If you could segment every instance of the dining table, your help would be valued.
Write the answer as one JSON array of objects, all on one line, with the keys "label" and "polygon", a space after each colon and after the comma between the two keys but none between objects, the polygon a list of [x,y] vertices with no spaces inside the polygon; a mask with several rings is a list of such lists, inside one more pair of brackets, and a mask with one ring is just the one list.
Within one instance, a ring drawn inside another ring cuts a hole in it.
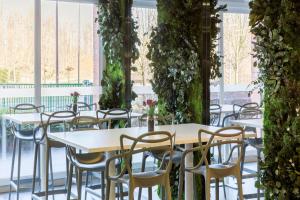
[{"label": "dining table", "polygon": [[[121,149],[120,142],[120,136],[123,134],[128,135],[132,137],[137,137],[144,133],[148,132],[147,127],[132,127],[130,128],[109,129],[101,130],[89,130],[73,132],[68,132],[48,133],[48,137],[52,139],[60,142],[80,150],[87,152],[106,152],[107,156],[109,157],[114,155],[114,152]],[[193,148],[193,144],[199,142],[198,135],[199,130],[202,129],[212,132],[214,132],[219,129],[218,127],[202,125],[200,124],[191,123],[187,124],[181,124],[167,125],[155,126],[155,131],[167,131],[175,135],[175,145],[184,145],[186,150]],[[190,200],[194,199],[194,186],[193,175],[190,173],[185,173],[185,199]],[[193,154],[188,154],[185,159],[185,163],[186,167],[193,167]],[[112,183],[110,191],[110,200],[115,199],[115,193],[114,186]],[[113,161],[109,167],[109,171],[113,176],[115,172],[115,167]],[[208,141],[211,136],[205,133],[202,137],[202,142]],[[154,146],[152,144],[147,144],[143,143],[136,147],[138,148],[149,147],[148,145]],[[125,142],[124,145],[125,148],[130,148],[131,144]],[[162,146],[167,145],[162,143],[158,143],[157,146]]]},{"label": "dining table", "polygon": [[[3,114],[2,117],[2,145],[2,159],[6,159],[7,150],[6,149],[7,138],[6,123],[8,121],[13,122],[16,124],[20,125],[33,124],[34,126],[38,126],[41,122],[41,113],[17,113],[15,114]],[[89,116],[96,117],[96,113],[95,109],[90,111],[80,111],[77,113],[81,116]],[[116,118],[123,118],[121,117],[127,118],[126,114],[122,115],[118,115],[118,116],[112,115],[108,115],[105,117],[111,119]],[[132,118],[137,118],[142,116],[142,114],[140,113],[135,112],[131,112],[129,117]],[[99,118],[103,118],[104,114],[100,112],[99,113]],[[53,118],[52,117],[51,122],[55,122],[55,120],[62,120]],[[50,112],[46,112],[44,113],[51,114],[51,112]],[[102,110],[104,112],[108,110]]]},{"label": "dining table", "polygon": [[245,126],[255,128],[263,129],[263,119],[261,118],[258,118],[254,119],[244,119],[230,120],[230,123],[234,125]]}]

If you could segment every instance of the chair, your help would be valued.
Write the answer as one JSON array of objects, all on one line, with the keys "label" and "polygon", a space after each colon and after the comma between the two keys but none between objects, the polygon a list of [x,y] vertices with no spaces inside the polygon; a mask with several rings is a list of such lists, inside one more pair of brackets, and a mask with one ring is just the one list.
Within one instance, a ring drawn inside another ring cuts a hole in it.
[{"label": "chair", "polygon": [[213,126],[218,126],[220,125],[221,117],[221,106],[218,104],[211,104],[210,107],[210,125]]},{"label": "chair", "polygon": [[[87,173],[86,179],[85,200],[87,196],[87,192],[89,192],[96,196],[101,197],[93,190],[96,189],[101,188],[101,195],[102,199],[105,199],[105,187],[104,179],[105,179],[104,175],[106,158],[105,154],[101,153],[77,153],[75,149],[67,145],[67,157],[69,160],[69,169],[68,184],[68,188],[67,199],[70,200],[72,180],[73,168],[74,166],[76,170],[77,184],[78,200],[82,199],[81,198],[82,174],[85,170]],[[111,125],[111,119],[98,119],[94,117],[86,116],[77,116],[70,122],[71,130],[76,131],[88,130],[105,129],[109,129]],[[89,172],[99,172],[101,176],[101,185],[88,185],[89,176]]]},{"label": "chair", "polygon": [[240,112],[245,109],[259,109],[259,104],[255,102],[249,102],[251,103],[247,103],[242,105],[237,104],[233,104],[233,113],[235,113],[235,114]]},{"label": "chair", "polygon": [[[19,199],[20,179],[20,172],[21,162],[22,154],[21,156],[22,143],[24,142],[28,142],[33,141],[33,134],[34,128],[32,124],[20,125],[13,123],[11,123],[7,126],[10,130],[14,137],[13,142],[13,148],[12,161],[11,168],[10,181],[10,185],[9,200],[11,199],[12,186],[16,190],[17,196],[17,200]],[[10,108],[10,114],[23,113],[38,113],[43,111],[44,110],[44,106],[36,106],[32,104],[20,104]],[[18,160],[17,171],[17,180],[15,181],[13,180],[14,170],[16,151],[18,151],[18,155],[17,160]]]},{"label": "chair", "polygon": [[[49,159],[51,162],[51,148],[66,148],[65,144],[59,142],[48,138],[47,133],[53,125],[59,126],[59,131],[64,131],[69,130],[68,123],[77,115],[72,111],[59,111],[51,114],[41,113],[41,123],[39,128],[42,131],[36,131],[34,135],[35,147],[34,158],[33,181],[32,194],[33,198],[38,198],[45,195],[45,199],[48,200],[48,194],[52,195],[57,194],[63,194],[67,193],[67,189],[48,191],[49,187],[48,183],[49,177]],[[36,174],[38,163],[38,157],[40,150],[40,145],[45,145],[46,153],[45,152],[46,157],[45,159],[46,163],[45,168],[46,175],[45,182],[45,192],[35,192],[35,182]],[[68,165],[68,160],[66,157],[67,167]],[[66,166],[67,172],[68,177],[68,169]],[[52,179],[52,186],[53,184],[53,176]],[[52,168],[52,162],[51,164],[51,170]]]},{"label": "chair", "polygon": [[97,110],[96,113],[97,118],[99,119],[103,118],[104,119],[108,117],[109,116],[111,120],[112,124],[112,128],[129,127],[131,127],[130,113],[131,112],[126,109],[116,108],[108,110]]},{"label": "chair", "polygon": [[[260,181],[259,179],[260,167],[259,162],[261,159],[261,155],[263,148],[263,143],[262,138],[259,138],[257,137],[256,128],[250,127],[244,127],[245,131],[246,131],[247,135],[251,135],[244,140],[244,141],[242,161],[241,168],[241,174],[244,170],[244,166],[246,149],[247,147],[251,146],[256,149],[257,153],[257,171],[258,177],[257,175],[258,181],[259,182]],[[262,117],[262,111],[258,109],[252,108],[247,108],[238,113],[238,118],[241,119],[261,119]],[[261,189],[257,188],[257,198],[260,199],[260,190]],[[252,133],[253,134],[248,134],[248,133]]]},{"label": "chair", "polygon": [[[183,193],[183,181],[185,172],[203,175],[205,178],[205,188],[206,200],[210,200],[210,188],[211,178],[215,178],[216,182],[216,199],[219,199],[219,180],[225,177],[230,176],[235,176],[237,179],[239,198],[241,200],[243,200],[243,195],[240,168],[241,159],[243,148],[244,130],[240,127],[225,127],[227,128],[222,128],[213,133],[205,130],[200,129],[198,134],[199,140],[199,146],[188,150],[184,151],[181,162],[180,178],[179,187],[179,192],[178,199],[181,200]],[[217,146],[227,145],[228,144],[234,144],[238,147],[236,149],[237,151],[238,157],[235,161],[231,160],[233,151],[230,154],[227,159],[223,162],[215,164],[209,164],[208,157],[210,148]],[[195,166],[191,167],[185,167],[185,158],[188,153],[199,152],[201,153],[201,159]],[[207,138],[209,135],[210,139],[206,142],[203,138]],[[217,142],[212,142],[217,139]]]},{"label": "chair", "polygon": [[[80,111],[89,111],[96,110],[97,108],[97,107],[96,103],[90,104],[88,104],[84,102],[77,102],[77,110]],[[73,108],[73,104],[69,104],[71,105],[67,105],[67,109],[70,110],[74,109]]]},{"label": "chair", "polygon": [[[112,157],[107,160],[106,165],[106,171],[105,173],[107,182],[106,191],[106,200],[109,200],[110,186],[112,181],[116,183],[127,184],[129,188],[129,200],[133,200],[134,193],[134,189],[140,187],[147,188],[151,191],[150,189],[152,187],[156,185],[162,185],[165,187],[168,200],[171,200],[171,193],[169,175],[172,165],[173,146],[175,137],[175,135],[172,136],[169,132],[160,131],[156,131],[143,134],[136,138],[129,136],[125,135],[121,135],[120,139],[121,149],[121,153]],[[158,144],[163,144],[164,148],[164,155],[161,163],[159,167],[153,171],[141,172],[133,172],[131,166],[131,161],[134,154],[154,151],[158,149],[161,150],[161,145]],[[110,163],[117,159],[124,159],[124,166],[119,174],[115,175],[110,175],[109,168]],[[153,199],[152,198],[151,192],[149,193],[149,200]],[[127,144],[130,142],[131,146]],[[145,146],[142,149],[141,146]],[[166,159],[167,156],[170,159]]]},{"label": "chair", "polygon": [[[143,156],[142,163],[141,171],[144,172],[145,170],[146,164],[146,160],[148,157],[152,157],[156,160],[157,160],[161,161],[163,157],[164,152],[164,148],[160,149],[156,149],[155,151],[147,151],[143,152]],[[157,115],[154,116],[154,120],[158,123],[156,124],[163,125],[174,124],[175,119],[173,114],[170,114],[165,116]],[[175,149],[177,150],[173,150],[172,163],[176,165],[179,165],[181,160],[182,152],[183,151],[179,146],[175,146]],[[147,114],[143,114],[139,119],[139,124],[140,126],[145,125],[142,123],[147,121]],[[141,191],[141,187],[139,190],[138,199],[139,200],[141,199],[142,189]],[[168,157],[165,159],[169,159]]]}]

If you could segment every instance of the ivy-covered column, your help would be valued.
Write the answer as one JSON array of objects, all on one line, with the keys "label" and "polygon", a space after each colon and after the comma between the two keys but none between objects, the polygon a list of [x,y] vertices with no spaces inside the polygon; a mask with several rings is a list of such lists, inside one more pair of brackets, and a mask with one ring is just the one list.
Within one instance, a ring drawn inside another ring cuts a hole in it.
[{"label": "ivy-covered column", "polygon": [[[187,1],[177,0],[168,1],[164,0],[157,0],[158,20],[158,26],[152,31],[150,40],[148,58],[152,61],[150,63],[153,74],[152,86],[159,99],[160,111],[172,113],[176,116],[176,120],[180,123],[194,122],[195,123],[203,123],[205,117],[210,117],[204,111],[204,99],[209,102],[209,78],[214,78],[220,75],[219,70],[220,65],[219,58],[216,54],[215,49],[217,33],[218,32],[217,25],[220,22],[219,15],[216,13],[225,7],[217,7],[217,0],[191,0]],[[178,168],[175,167],[171,177],[173,183],[172,188],[173,199],[177,199],[177,172]],[[198,200],[201,196],[201,182],[199,178],[196,179],[196,189],[195,196]]]},{"label": "ivy-covered column", "polygon": [[139,53],[137,47],[140,43],[140,42],[137,36],[137,28],[136,24],[132,18],[131,12],[132,6],[132,0],[100,0],[98,7],[98,17],[96,21],[99,25],[98,34],[101,34],[105,57],[106,59],[106,68],[103,73],[103,78],[101,82],[102,90],[102,94],[98,104],[102,109],[119,108],[124,108],[131,109],[131,101],[137,96],[132,92],[131,69],[131,63],[135,61],[139,57]]},{"label": "ivy-covered column", "polygon": [[264,152],[265,158],[261,165],[262,171],[261,177],[265,192],[266,199],[271,200],[289,200],[300,199],[300,14],[300,0],[274,0],[270,1],[258,0],[253,0],[249,3],[251,8],[250,19],[251,30],[255,37],[256,41],[255,46],[255,55],[257,59],[257,66],[260,70],[260,76],[257,82],[263,87],[264,91]]}]

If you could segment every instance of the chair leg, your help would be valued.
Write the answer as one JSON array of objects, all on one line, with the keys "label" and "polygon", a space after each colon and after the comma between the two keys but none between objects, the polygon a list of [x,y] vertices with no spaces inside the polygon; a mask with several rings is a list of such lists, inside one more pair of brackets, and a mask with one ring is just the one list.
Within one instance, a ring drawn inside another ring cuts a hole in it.
[{"label": "chair leg", "polygon": [[52,199],[54,200],[54,186],[55,188],[54,184],[53,171],[53,167],[52,156],[51,149],[49,149],[49,154],[50,168],[51,182],[51,186],[53,187],[51,187],[53,192]]},{"label": "chair leg", "polygon": [[183,192],[183,188],[184,172],[184,166],[181,166],[179,170],[180,170],[179,173],[179,179],[178,194],[178,200],[182,200]]},{"label": "chair leg", "polygon": [[[16,150],[16,144],[17,140],[15,136],[13,142],[13,152],[12,159],[11,170],[10,181],[13,181],[14,167],[15,158]],[[12,189],[11,182],[10,184],[10,189],[9,196],[9,200],[11,199],[11,195]]]},{"label": "chair leg", "polygon": [[[102,200],[105,200],[105,178],[104,171],[102,171],[101,174],[101,192]],[[122,190],[121,192],[123,192]]]},{"label": "chair leg", "polygon": [[84,200],[87,200],[87,190],[86,189],[89,185],[89,173],[87,170],[86,175],[85,187],[85,191],[84,194],[85,192],[84,196]]},{"label": "chair leg", "polygon": [[148,187],[148,200],[152,200],[152,187]]},{"label": "chair leg", "polygon": [[72,183],[73,166],[70,161],[69,163],[69,170],[68,170],[69,172],[67,186],[67,200],[70,200],[71,193]]},{"label": "chair leg", "polygon": [[[146,160],[148,156],[144,153],[143,152],[142,164],[141,168],[141,172],[144,172],[145,170]],[[142,190],[142,189],[140,186],[138,196],[138,200],[141,200]]]},{"label": "chair leg", "polygon": [[18,140],[18,165],[17,180],[17,189],[16,194],[17,192],[17,200],[19,200],[19,196],[20,184],[20,173],[21,167],[20,169],[21,165],[21,152],[22,144],[21,140]]},{"label": "chair leg", "polygon": [[82,184],[82,172],[78,167],[77,172],[77,186],[78,198],[76,199],[81,200],[81,196]]},{"label": "chair leg", "polygon": [[237,177],[238,190],[239,200],[243,200],[243,195],[242,180],[241,175],[238,173],[237,172],[236,179]]},{"label": "chair leg", "polygon": [[222,181],[223,187],[224,196],[225,200],[227,199],[226,192],[225,178],[225,176]]},{"label": "chair leg", "polygon": [[205,182],[205,192],[206,200],[210,200],[210,186],[211,178],[208,176],[207,175]]},{"label": "chair leg", "polygon": [[166,181],[164,187],[165,187],[167,200],[172,200],[171,188],[170,183],[170,178],[168,177],[167,176]]},{"label": "chair leg", "polygon": [[50,148],[46,143],[46,161],[45,165],[46,169],[45,172],[46,170],[45,177],[45,199],[48,200],[48,196],[49,182],[48,184],[49,180],[49,152]]},{"label": "chair leg", "polygon": [[111,182],[108,178],[107,180],[106,185],[106,192],[105,199],[108,200],[109,200],[110,194],[110,188]]},{"label": "chair leg", "polygon": [[120,199],[123,200],[124,199],[123,192],[123,185],[124,184],[120,183]]},{"label": "chair leg", "polygon": [[215,186],[216,200],[219,200],[219,179],[217,178],[214,180],[216,181]]},{"label": "chair leg", "polygon": [[[259,150],[257,150],[257,181],[259,184],[260,186],[260,165],[259,165],[261,158],[261,151]],[[260,189],[258,186],[257,191],[257,200],[260,200]]]},{"label": "chair leg", "polygon": [[35,192],[36,178],[37,165],[38,163],[37,164],[38,154],[38,146],[39,145],[35,144],[34,155],[33,171],[33,175],[32,190],[32,194],[36,193]]},{"label": "chair leg", "polygon": [[246,149],[248,145],[249,144],[244,143],[242,152],[241,161],[241,172],[240,172],[242,176],[244,168],[245,156]]},{"label": "chair leg", "polygon": [[134,200],[134,188],[132,184],[130,184],[129,187],[129,192],[128,190],[129,194],[127,195],[129,195],[128,198],[128,200]]}]

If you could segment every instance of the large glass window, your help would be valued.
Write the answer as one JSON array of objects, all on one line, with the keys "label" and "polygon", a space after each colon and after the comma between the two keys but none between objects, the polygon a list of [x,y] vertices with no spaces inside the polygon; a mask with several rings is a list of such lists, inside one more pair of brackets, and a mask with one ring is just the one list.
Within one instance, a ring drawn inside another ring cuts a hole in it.
[{"label": "large glass window", "polygon": [[135,84],[144,86],[149,84],[152,77],[152,75],[149,66],[149,62],[150,62],[146,57],[148,50],[147,46],[149,42],[149,38],[152,28],[156,26],[157,24],[157,11],[156,9],[148,8],[140,8],[134,7],[132,11],[133,16],[134,18],[137,22],[138,27],[137,32],[138,30],[138,36],[141,42],[141,46],[140,44],[139,49],[140,56],[138,60],[134,63],[134,65],[137,69],[137,71],[132,74],[132,80],[133,78]]}]

